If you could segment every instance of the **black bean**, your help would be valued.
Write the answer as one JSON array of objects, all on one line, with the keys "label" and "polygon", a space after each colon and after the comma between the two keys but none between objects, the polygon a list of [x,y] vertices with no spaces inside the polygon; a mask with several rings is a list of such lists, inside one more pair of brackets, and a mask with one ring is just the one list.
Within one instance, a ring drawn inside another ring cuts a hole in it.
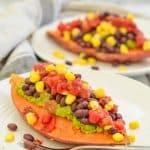
[{"label": "black bean", "polygon": [[24,148],[26,148],[30,150],[34,149],[35,147],[36,149],[36,146],[33,142],[26,140],[24,142]]},{"label": "black bean", "polygon": [[60,106],[65,106],[65,97],[63,96],[60,100]]},{"label": "black bean", "polygon": [[113,121],[117,120],[116,119],[116,114],[114,113],[110,113],[110,115]]},{"label": "black bean", "polygon": [[117,129],[112,127],[112,129],[111,127],[108,131],[109,134],[114,134],[118,132]]},{"label": "black bean", "polygon": [[30,134],[24,134],[23,137],[24,139],[32,142],[34,141],[34,137]]},{"label": "black bean", "polygon": [[9,123],[7,126],[9,130],[14,131],[18,130],[17,129],[17,125],[14,123]]},{"label": "black bean", "polygon": [[99,70],[99,67],[97,66],[91,66],[91,69],[95,70]]},{"label": "black bean", "polygon": [[106,12],[102,13],[101,13],[99,17],[101,18],[99,19],[103,19],[110,15],[110,13]]},{"label": "black bean", "polygon": [[81,41],[80,43],[79,41],[79,45],[82,47],[86,47],[86,42]]},{"label": "black bean", "polygon": [[72,40],[77,41],[79,38],[79,36],[72,36],[72,38],[71,36]]},{"label": "black bean", "polygon": [[78,103],[82,102],[84,99],[82,98],[77,98],[76,101]]},{"label": "black bean", "polygon": [[88,118],[81,118],[80,121],[84,124],[89,124],[89,122]]},{"label": "black bean", "polygon": [[96,98],[95,94],[92,92],[91,93],[90,98]]},{"label": "black bean", "polygon": [[35,92],[33,96],[36,98],[39,98],[40,97],[40,93],[39,92]]},{"label": "black bean", "polygon": [[46,87],[45,91],[48,93],[51,93],[51,91],[49,87]]},{"label": "black bean", "polygon": [[84,100],[85,101],[81,102],[77,105],[77,109],[78,109],[88,108],[88,102]]},{"label": "black bean", "polygon": [[81,74],[75,74],[75,77],[81,79]]},{"label": "black bean", "polygon": [[93,46],[88,42],[86,42],[85,45],[86,48],[91,48]]},{"label": "black bean", "polygon": [[32,96],[33,92],[32,94],[32,91],[28,90],[24,92],[26,93],[25,94],[28,96]]},{"label": "black bean", "polygon": [[30,84],[29,89],[32,93],[36,92],[35,85],[31,85]]},{"label": "black bean", "polygon": [[29,84],[33,84],[28,77],[27,79],[26,77],[25,82],[25,83],[31,85]]},{"label": "black bean", "polygon": [[119,41],[122,43],[126,43],[127,39],[125,36],[122,36]]},{"label": "black bean", "polygon": [[127,33],[127,38],[132,39],[130,40],[135,40],[135,34],[131,32]]},{"label": "black bean", "polygon": [[28,84],[24,84],[22,87],[23,92],[24,91],[29,90],[29,85]]},{"label": "black bean", "polygon": [[106,48],[107,46],[106,42],[104,41],[102,41],[101,46],[101,48]]},{"label": "black bean", "polygon": [[61,94],[57,94],[55,99],[58,104],[59,104],[62,97],[62,95]]},{"label": "black bean", "polygon": [[65,63],[67,65],[72,66],[72,62],[68,60],[66,60]]},{"label": "black bean", "polygon": [[107,52],[112,53],[113,53],[117,50],[114,49],[116,48],[108,45],[107,46],[106,48]]},{"label": "black bean", "polygon": [[121,39],[122,35],[120,32],[121,31],[117,31],[116,35],[115,36],[117,40]]},{"label": "black bean", "polygon": [[122,115],[120,113],[116,113],[116,119],[122,119]]},{"label": "black bean", "polygon": [[81,118],[89,116],[88,115],[88,109],[78,109],[80,110],[76,110],[74,114],[77,118]]},{"label": "black bean", "polygon": [[71,106],[72,111],[74,112],[76,110],[77,102],[74,102]]}]

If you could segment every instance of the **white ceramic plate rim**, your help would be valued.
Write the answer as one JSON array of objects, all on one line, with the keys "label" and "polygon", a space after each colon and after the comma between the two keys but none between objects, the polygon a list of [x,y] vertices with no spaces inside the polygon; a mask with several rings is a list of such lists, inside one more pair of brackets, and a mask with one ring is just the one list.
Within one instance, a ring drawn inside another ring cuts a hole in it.
[{"label": "white ceramic plate rim", "polygon": [[[41,49],[40,51],[39,45],[38,47],[39,43],[37,45],[38,40],[37,36],[38,36],[44,32],[45,32],[49,29],[57,28],[56,27],[57,25],[60,21],[67,22],[77,18],[82,18],[86,15],[82,14],[82,15],[78,15],[71,17],[69,17],[57,20],[43,27],[37,31],[35,33],[33,36],[32,41],[33,49],[36,54],[41,58],[46,61],[54,61],[56,63],[60,61],[61,62],[60,60],[56,59],[55,58],[51,60],[49,56],[50,56],[50,53],[48,57],[42,50],[44,49]],[[101,70],[97,72],[108,72],[112,73],[111,72],[119,74],[121,74],[129,76],[133,76],[142,75],[150,72],[150,65],[148,61],[148,65],[145,61],[140,63],[134,64],[130,64],[132,65],[127,66],[127,71],[122,72],[117,70],[117,67],[116,70]],[[88,67],[83,67],[76,65],[77,66],[72,66],[73,68],[78,69],[85,69],[85,71],[91,69]],[[150,25],[150,21],[145,20],[147,19],[141,18],[137,18],[140,19],[144,20],[148,22],[149,22]],[[109,64],[101,62],[99,62],[103,65],[104,63],[104,65],[109,65]],[[111,68],[113,69],[113,67],[109,66],[108,67],[108,69]],[[139,68],[137,68],[138,66],[136,65],[140,65]],[[67,53],[72,53],[70,52],[64,52]],[[54,44],[58,45],[54,42],[53,44]],[[145,60],[147,61],[150,60],[150,59]],[[133,65],[133,69],[131,68]],[[63,49],[62,46],[61,49]],[[149,31],[148,33],[150,34]],[[149,36],[150,38],[150,35],[148,35]],[[50,37],[49,39],[51,39]],[[42,42],[41,44],[43,44]],[[142,64],[143,62],[143,66]],[[100,67],[101,69],[101,66]]]}]

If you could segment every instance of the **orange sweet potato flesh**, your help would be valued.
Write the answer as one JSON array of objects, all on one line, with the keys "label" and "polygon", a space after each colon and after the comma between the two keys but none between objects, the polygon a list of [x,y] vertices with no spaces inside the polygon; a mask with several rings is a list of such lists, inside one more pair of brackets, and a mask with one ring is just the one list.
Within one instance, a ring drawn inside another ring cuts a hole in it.
[{"label": "orange sweet potato flesh", "polygon": [[[71,121],[68,120],[64,118],[58,117],[56,117],[56,121],[55,128],[50,132],[48,132],[41,130],[41,123],[39,120],[33,127],[33,128],[48,138],[51,139],[64,143],[71,144],[84,144],[103,145],[124,145],[130,143],[126,135],[124,141],[118,143],[114,142],[111,136],[112,135],[101,133],[89,134],[85,134],[83,133],[79,130],[74,128],[72,125]],[[35,105],[32,103],[30,103],[23,98],[19,96],[16,92],[16,89],[17,85],[24,79],[14,74],[11,77],[10,84],[11,82],[11,93],[13,101],[16,107],[20,113],[23,118],[24,118],[23,111],[24,111],[24,107],[27,106],[31,107],[37,114],[41,114],[45,112],[45,110],[41,107],[39,107]]]},{"label": "orange sweet potato flesh", "polygon": [[141,61],[146,58],[149,57],[150,57],[150,51],[145,51],[141,49],[134,49],[130,50],[128,54],[121,54],[119,53],[115,54],[111,53],[95,52],[97,51],[93,48],[83,48],[78,44],[72,40],[68,41],[64,40],[64,38],[63,38],[58,30],[54,31],[49,30],[47,33],[48,36],[52,38],[59,44],[64,48],[67,50],[72,52],[78,54],[82,52],[84,52],[88,55],[94,57],[98,60],[105,62],[112,63],[132,63]]}]

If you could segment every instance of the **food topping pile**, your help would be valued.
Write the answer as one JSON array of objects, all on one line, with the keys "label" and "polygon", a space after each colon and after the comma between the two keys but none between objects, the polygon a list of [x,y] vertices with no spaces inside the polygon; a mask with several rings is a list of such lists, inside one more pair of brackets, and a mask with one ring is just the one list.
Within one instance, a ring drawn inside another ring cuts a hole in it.
[{"label": "food topping pile", "polygon": [[[30,74],[30,76],[24,80],[24,82],[19,85],[16,90],[19,95],[23,97],[30,102],[34,103],[34,104],[45,108],[49,113],[45,115],[40,116],[31,109],[25,107],[25,113],[24,111],[26,121],[31,125],[35,125],[39,119],[44,125],[48,125],[45,129],[49,132],[54,129],[55,123],[55,115],[60,117],[64,117],[72,121],[74,127],[79,129],[85,133],[91,133],[104,132],[108,134],[111,134],[114,141],[119,142],[124,139],[124,134],[126,133],[125,128],[125,123],[120,113],[118,113],[118,106],[114,102],[111,97],[108,96],[103,88],[101,87],[95,90],[92,89],[89,84],[81,79],[82,78],[80,74],[75,74],[69,71],[65,65],[61,64],[53,64],[46,63],[42,64],[38,64],[34,66],[34,70]],[[53,113],[54,115],[49,115]]]},{"label": "food topping pile", "polygon": [[81,47],[86,48],[92,48],[96,49],[97,52],[109,53],[113,53],[128,54],[130,50],[150,50],[150,41],[146,39],[145,38],[134,22],[134,17],[131,13],[124,17],[111,13],[105,12],[100,14],[94,13],[90,13],[82,20],[80,19],[71,21],[71,22],[66,23],[60,22],[58,26],[58,30],[61,32],[61,36],[67,41],[72,40],[78,43]]}]

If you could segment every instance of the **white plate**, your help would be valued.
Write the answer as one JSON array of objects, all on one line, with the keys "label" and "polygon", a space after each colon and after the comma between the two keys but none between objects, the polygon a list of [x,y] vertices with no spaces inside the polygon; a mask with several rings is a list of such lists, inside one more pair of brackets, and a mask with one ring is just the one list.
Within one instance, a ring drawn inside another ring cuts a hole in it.
[{"label": "white plate", "polygon": [[[113,100],[119,105],[119,112],[121,112],[127,124],[125,125],[128,125],[129,121],[136,120],[140,121],[140,129],[136,130],[137,131],[132,131],[127,128],[129,133],[135,134],[137,139],[135,143],[133,144],[138,145],[146,145],[150,146],[149,140],[150,138],[150,131],[149,127],[150,123],[150,116],[149,118],[150,110],[150,88],[141,83],[138,82],[132,79],[119,75],[104,73],[97,74],[93,72],[89,71],[85,75],[84,71],[79,70],[81,71],[76,71],[82,74],[83,78],[91,84],[93,88],[100,86],[104,87],[109,95],[112,96]],[[15,108],[13,104],[11,99],[9,79],[5,80],[0,82],[1,95],[0,93],[0,122],[1,120],[0,127],[0,149],[8,150],[12,149],[19,150],[22,148],[17,144],[22,140],[23,133],[30,133],[34,136],[44,141],[44,145],[56,147],[64,147],[68,145],[61,144],[47,139],[38,133],[36,132],[26,124],[19,114],[19,113]],[[8,132],[7,125],[7,124],[12,122],[18,124],[18,130],[14,133],[16,137],[16,138],[15,142],[11,143],[5,143],[4,141],[4,137],[7,132]]]},{"label": "white plate", "polygon": [[[66,56],[66,60],[70,60],[70,61],[78,57],[78,56],[72,53],[65,50],[50,38],[46,36],[46,32],[49,30],[57,29],[56,28],[57,26],[60,21],[67,22],[72,20],[76,18],[83,18],[84,15],[80,15],[82,16],[77,16],[69,18],[66,18],[62,20],[58,20],[48,25],[43,27],[36,32],[33,37],[32,42],[33,48],[35,52],[38,56],[44,60],[49,61],[51,61],[55,63],[63,63],[66,61],[53,57],[55,56],[52,56],[53,51],[57,50],[61,50],[65,55]],[[150,58],[148,59],[147,59],[142,62],[126,66],[127,68],[127,70],[123,72],[119,71],[118,68],[119,67],[114,67],[110,64],[101,62],[97,62],[97,66],[101,67],[100,68],[100,71],[103,72],[117,73],[126,75],[130,76],[141,75],[150,72]],[[148,20],[140,18],[136,18],[135,21],[140,29],[141,29],[146,37],[150,38],[150,27],[149,29],[150,24],[150,20]],[[70,66],[77,69],[85,69],[85,71],[91,69],[90,66],[85,66],[73,65],[75,66]]]}]

